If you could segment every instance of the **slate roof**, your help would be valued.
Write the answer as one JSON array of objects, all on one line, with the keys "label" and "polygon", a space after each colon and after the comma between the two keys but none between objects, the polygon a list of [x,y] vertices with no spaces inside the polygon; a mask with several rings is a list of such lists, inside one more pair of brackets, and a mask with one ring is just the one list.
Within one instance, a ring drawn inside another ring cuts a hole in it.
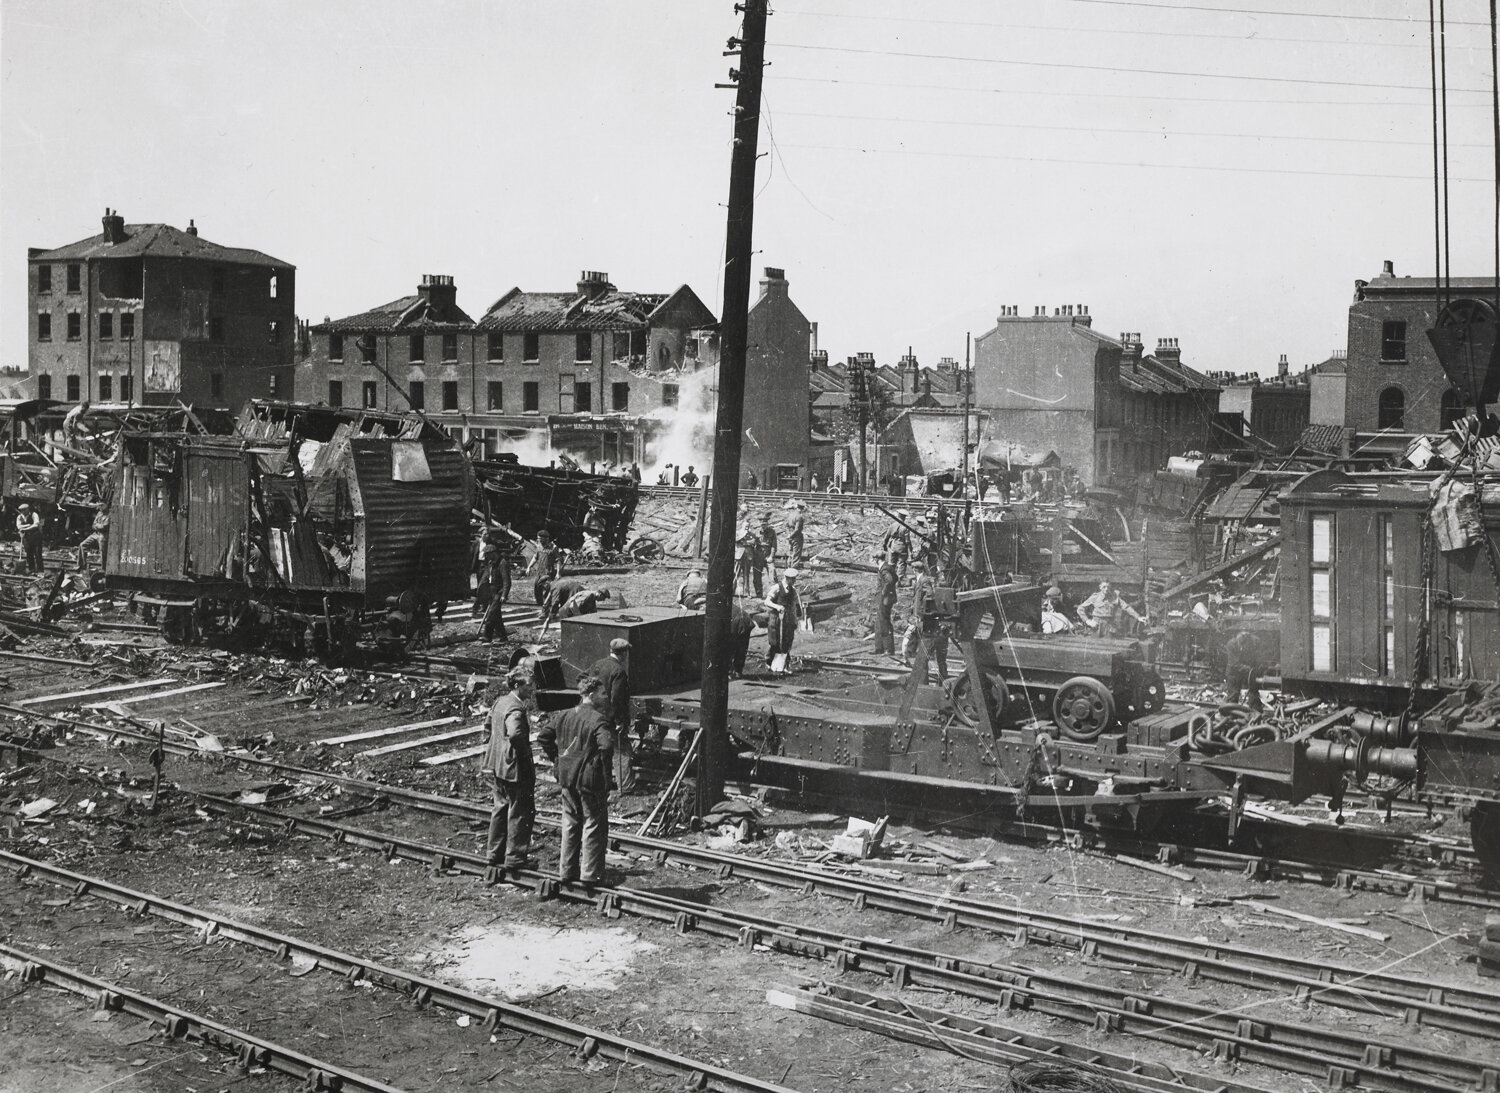
[{"label": "slate roof", "polygon": [[337,333],[408,330],[413,331],[473,329],[476,324],[460,307],[440,308],[418,294],[413,294],[359,314],[315,325],[310,328],[311,333]]},{"label": "slate roof", "polygon": [[524,292],[517,287],[500,298],[479,321],[478,326],[485,330],[517,332],[573,331],[627,331],[646,328],[663,305],[684,292],[689,306],[696,304],[700,314],[691,327],[702,328],[716,325],[716,319],[686,285],[669,294],[620,291],[612,288],[592,299],[577,292]]},{"label": "slate roof", "polygon": [[1342,454],[1353,431],[1341,425],[1319,424],[1306,426],[1298,441],[1298,446],[1336,455]]},{"label": "slate roof", "polygon": [[102,233],[59,248],[30,256],[32,261],[66,261],[99,258],[130,257],[192,258],[219,262],[285,268],[295,268],[289,263],[252,249],[225,247],[166,224],[137,224],[125,226],[126,240],[112,245]]}]

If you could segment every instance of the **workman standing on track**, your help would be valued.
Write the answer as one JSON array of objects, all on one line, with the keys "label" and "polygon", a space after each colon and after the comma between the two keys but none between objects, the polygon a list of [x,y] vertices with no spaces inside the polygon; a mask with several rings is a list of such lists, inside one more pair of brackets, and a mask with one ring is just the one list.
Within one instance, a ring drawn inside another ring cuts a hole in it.
[{"label": "workman standing on track", "polygon": [[562,550],[553,540],[549,532],[543,529],[537,532],[534,550],[527,567],[526,573],[535,572],[534,593],[537,605],[542,604],[552,583],[563,576],[563,565]]},{"label": "workman standing on track", "polygon": [[25,568],[27,573],[38,573],[43,570],[42,539],[42,518],[29,503],[22,502],[19,506],[15,523],[22,547]]},{"label": "workman standing on track", "polygon": [[490,776],[493,798],[486,848],[486,863],[492,867],[511,872],[535,865],[528,858],[535,814],[535,768],[531,745],[530,703],[535,690],[530,668],[517,667],[507,675],[508,690],[493,706],[488,719],[490,735],[481,770]]},{"label": "workman standing on track", "polygon": [[578,881],[588,886],[603,883],[608,830],[609,773],[615,744],[607,716],[598,708],[603,702],[599,680],[586,672],[578,679],[579,705],[564,712],[541,730],[537,740],[546,756],[553,760],[563,813],[558,876],[563,882]]},{"label": "workman standing on track", "polygon": [[601,710],[610,721],[615,734],[614,777],[616,788],[622,793],[633,792],[636,787],[636,777],[633,765],[633,750],[630,739],[630,683],[624,659],[631,648],[631,643],[623,637],[615,637],[609,643],[609,654],[592,664],[587,672],[599,679],[603,701]]},{"label": "workman standing on track", "polygon": [[788,550],[787,564],[789,568],[800,568],[803,562],[804,540],[804,515],[805,503],[797,500],[787,501],[786,507],[790,512],[784,527],[787,536]]},{"label": "workman standing on track", "polygon": [[1094,632],[1095,636],[1114,637],[1121,635],[1124,629],[1123,615],[1127,615],[1139,622],[1143,622],[1145,618],[1123,600],[1107,579],[1100,581],[1098,589],[1079,605],[1077,612],[1079,619]]},{"label": "workman standing on track", "polygon": [[[775,557],[778,545],[776,532],[770,521],[770,512],[764,512],[755,533],[758,541],[758,552],[755,562],[758,570],[764,570],[772,584],[777,580]],[[758,572],[757,577],[757,589],[763,585]]]},{"label": "workman standing on track", "polygon": [[897,521],[883,540],[883,552],[897,571],[898,580],[905,580],[911,548],[911,536],[906,526]]}]

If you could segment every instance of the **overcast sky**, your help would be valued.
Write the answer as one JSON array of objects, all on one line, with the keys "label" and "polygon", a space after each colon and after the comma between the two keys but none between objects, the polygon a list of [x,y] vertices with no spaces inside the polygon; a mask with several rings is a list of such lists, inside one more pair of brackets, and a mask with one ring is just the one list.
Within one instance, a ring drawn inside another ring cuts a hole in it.
[{"label": "overcast sky", "polygon": [[[1001,306],[1088,304],[1097,329],[1179,339],[1185,361],[1201,369],[1271,370],[1282,352],[1299,368],[1342,349],[1352,285],[1393,259],[1398,275],[1430,276],[1434,269],[1432,116],[1426,5],[1410,0],[1181,1],[783,0],[772,7],[755,231],[756,266],[780,266],[833,360],[869,350],[888,363],[912,346],[923,363],[964,355],[966,333],[989,330]],[[259,249],[298,266],[297,309],[304,318],[342,317],[413,292],[424,273],[455,275],[461,305],[476,318],[507,289],[570,290],[581,269],[604,270],[621,289],[667,292],[686,282],[719,314],[732,100],[722,48],[739,25],[731,0],[441,0],[420,4],[379,0],[0,0],[0,302],[0,360],[26,365],[25,248],[58,246],[98,233],[106,205],[131,222],[195,223],[209,241]],[[1493,276],[1495,224],[1487,0],[1447,0],[1451,273]]]}]

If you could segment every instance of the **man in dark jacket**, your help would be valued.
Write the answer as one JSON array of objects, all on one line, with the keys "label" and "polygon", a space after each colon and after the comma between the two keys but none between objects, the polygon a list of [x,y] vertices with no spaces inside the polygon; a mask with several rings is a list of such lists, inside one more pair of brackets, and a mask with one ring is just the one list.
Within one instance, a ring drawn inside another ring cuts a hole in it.
[{"label": "man in dark jacket", "polygon": [[530,669],[517,667],[507,677],[509,689],[493,706],[489,716],[490,737],[481,768],[491,781],[493,801],[486,847],[486,861],[490,866],[509,871],[525,868],[534,819],[535,770],[530,738],[531,726],[529,706],[534,687]]},{"label": "man in dark jacket", "polygon": [[632,792],[635,788],[636,778],[632,762],[633,752],[629,736],[630,720],[630,688],[628,674],[624,661],[631,647],[630,642],[621,636],[611,640],[609,644],[610,653],[590,666],[588,672],[599,679],[603,699],[602,711],[610,721],[615,733],[616,745],[614,760],[614,776],[617,789],[622,793]]},{"label": "man in dark jacket", "polygon": [[542,729],[537,739],[545,755],[554,761],[563,814],[558,875],[561,880],[595,884],[603,881],[608,829],[609,774],[615,742],[606,715],[598,709],[603,702],[599,680],[586,673],[578,679],[581,702]]},{"label": "man in dark jacket", "polygon": [[732,675],[736,677],[743,676],[750,643],[755,624],[753,619],[737,599],[731,606],[730,639],[730,664]]},{"label": "man in dark jacket", "polygon": [[895,648],[892,621],[892,614],[897,603],[897,572],[888,559],[882,562],[877,575],[877,591],[874,626],[875,640],[874,654],[894,654]]}]

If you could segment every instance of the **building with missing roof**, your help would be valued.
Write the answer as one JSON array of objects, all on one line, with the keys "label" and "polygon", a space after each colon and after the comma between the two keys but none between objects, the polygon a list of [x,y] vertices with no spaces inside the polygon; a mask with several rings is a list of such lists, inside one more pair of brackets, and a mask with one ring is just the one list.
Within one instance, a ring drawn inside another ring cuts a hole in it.
[{"label": "building with missing roof", "polygon": [[28,253],[28,391],[38,397],[74,401],[167,404],[179,399],[190,404],[236,410],[249,397],[291,398],[295,348],[295,266],[255,250],[222,246],[202,238],[191,220],[186,231],[164,224],[128,224],[113,210],[106,210],[99,234],[59,248],[31,248]]}]

